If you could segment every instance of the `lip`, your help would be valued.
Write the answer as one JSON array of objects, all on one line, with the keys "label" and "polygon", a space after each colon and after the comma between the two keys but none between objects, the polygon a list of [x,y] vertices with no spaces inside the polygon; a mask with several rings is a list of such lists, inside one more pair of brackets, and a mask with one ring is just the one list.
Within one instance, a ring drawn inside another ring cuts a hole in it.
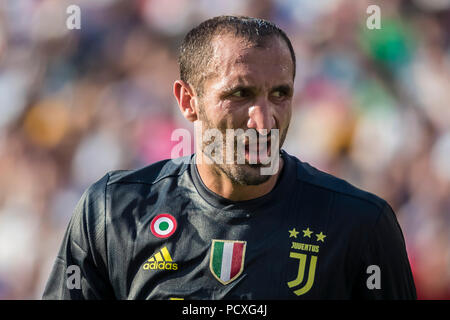
[{"label": "lip", "polygon": [[250,158],[251,156],[253,160],[254,159],[256,158],[256,163],[258,164],[262,163],[262,159],[264,159],[271,156],[271,142],[270,138],[268,138],[266,143],[267,147],[266,151],[267,155],[264,154],[264,152],[261,154],[259,146],[259,140],[256,144],[252,144],[253,147],[254,145],[254,150],[256,150],[256,153],[250,153],[250,145],[248,141],[246,141],[245,146],[245,158],[247,163],[250,163]]},{"label": "lip", "polygon": [[[269,135],[271,134],[267,135],[265,139],[268,146],[270,146],[271,142],[271,135]],[[249,138],[247,135],[245,138],[244,144],[246,148],[250,145]],[[264,137],[259,135],[257,137],[257,143],[255,143],[259,146],[260,141],[261,137]]]}]

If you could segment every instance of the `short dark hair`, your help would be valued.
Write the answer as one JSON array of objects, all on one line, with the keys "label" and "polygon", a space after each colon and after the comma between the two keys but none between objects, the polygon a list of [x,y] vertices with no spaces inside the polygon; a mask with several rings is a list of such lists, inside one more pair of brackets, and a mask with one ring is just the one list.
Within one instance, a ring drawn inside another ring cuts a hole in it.
[{"label": "short dark hair", "polygon": [[286,43],[290,52],[293,64],[293,78],[295,78],[296,60],[294,50],[290,41],[285,32],[273,23],[269,21],[262,19],[243,16],[219,16],[207,20],[202,23],[188,32],[183,41],[180,50],[179,57],[180,79],[192,85],[201,96],[205,74],[208,70],[201,68],[206,68],[212,56],[212,48],[211,44],[213,37],[222,33],[234,33],[236,37],[240,37],[258,46],[262,46],[267,37],[280,36]]}]

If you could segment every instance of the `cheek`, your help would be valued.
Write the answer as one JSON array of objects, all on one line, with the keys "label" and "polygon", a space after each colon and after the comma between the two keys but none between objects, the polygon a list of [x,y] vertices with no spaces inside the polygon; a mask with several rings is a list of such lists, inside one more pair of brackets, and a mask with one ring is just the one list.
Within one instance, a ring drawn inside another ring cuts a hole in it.
[{"label": "cheek", "polygon": [[292,115],[292,109],[290,105],[286,110],[285,108],[285,120],[288,124],[290,122]]},{"label": "cheek", "polygon": [[211,119],[214,119],[214,123],[218,129],[224,131],[227,129],[231,129],[244,128],[246,124],[248,117],[248,108],[240,107],[226,101],[222,101],[215,105],[210,108],[209,113]]},{"label": "cheek", "polygon": [[206,128],[215,128],[221,130],[221,131],[227,128],[227,124],[229,121],[227,114],[224,110],[220,104],[216,104],[209,102],[209,103],[205,101],[201,106],[199,110],[199,120],[203,122]]},{"label": "cheek", "polygon": [[286,128],[289,124],[292,114],[292,104],[291,102],[287,102],[280,105],[276,108],[276,116],[279,122],[280,129],[282,129]]}]

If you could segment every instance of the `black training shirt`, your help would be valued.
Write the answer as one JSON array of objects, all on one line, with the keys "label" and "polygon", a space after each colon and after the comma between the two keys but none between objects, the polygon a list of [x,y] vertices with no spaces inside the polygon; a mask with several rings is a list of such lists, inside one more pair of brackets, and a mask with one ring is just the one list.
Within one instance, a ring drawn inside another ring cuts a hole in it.
[{"label": "black training shirt", "polygon": [[401,230],[392,209],[383,199],[359,189],[340,179],[320,171],[282,151],[284,165],[276,186],[267,194],[257,199],[235,202],[224,198],[208,190],[200,178],[194,160],[195,156],[162,161],[138,170],[110,172],[88,189],[79,202],[69,224],[44,293],[43,299],[344,299],[416,299],[416,292]]}]

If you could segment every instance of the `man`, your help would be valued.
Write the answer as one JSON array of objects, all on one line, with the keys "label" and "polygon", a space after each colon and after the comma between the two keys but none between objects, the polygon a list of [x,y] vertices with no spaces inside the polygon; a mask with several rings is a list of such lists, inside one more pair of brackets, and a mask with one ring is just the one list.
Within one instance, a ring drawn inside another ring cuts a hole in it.
[{"label": "man", "polygon": [[[401,230],[392,209],[384,200],[354,187],[344,181],[319,171],[281,150],[290,123],[295,72],[295,54],[285,33],[268,21],[246,17],[220,16],[204,22],[189,32],[183,42],[179,59],[181,79],[174,83],[174,93],[181,111],[188,121],[202,124],[198,134],[214,131],[224,135],[201,142],[199,153],[182,159],[162,161],[139,170],[111,172],[87,190],[80,201],[71,220],[44,294],[45,299],[392,299],[416,299],[416,293]],[[256,132],[257,141],[266,141],[267,153],[276,164],[272,174],[261,174],[270,165],[264,161],[263,144],[256,146],[250,135],[235,135],[231,143],[224,141],[229,129]],[[230,161],[212,161],[231,150],[235,153]],[[237,162],[239,142],[244,145],[244,161]],[[78,285],[72,277],[77,269],[81,272]],[[221,142],[211,153],[210,144]]]}]

